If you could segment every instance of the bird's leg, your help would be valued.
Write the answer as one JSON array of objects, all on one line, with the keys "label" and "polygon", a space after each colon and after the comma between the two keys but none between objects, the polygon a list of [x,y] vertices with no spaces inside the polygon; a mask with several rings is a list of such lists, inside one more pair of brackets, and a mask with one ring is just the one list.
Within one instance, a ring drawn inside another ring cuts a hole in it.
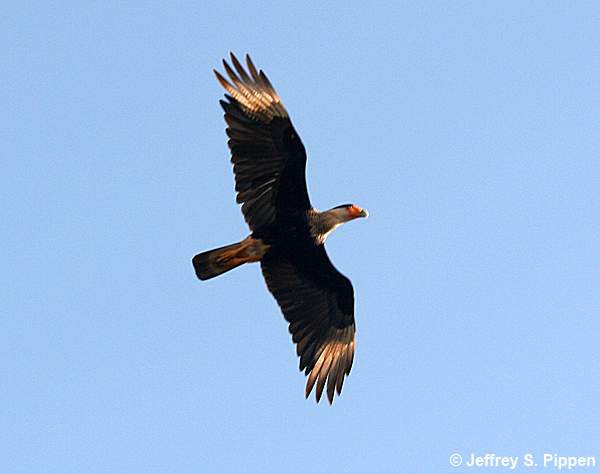
[{"label": "bird's leg", "polygon": [[221,264],[230,263],[235,265],[237,264],[255,262],[260,261],[262,257],[266,252],[270,246],[264,244],[261,239],[254,239],[250,235],[238,244],[229,249],[227,249],[220,253],[216,258],[217,263]]}]

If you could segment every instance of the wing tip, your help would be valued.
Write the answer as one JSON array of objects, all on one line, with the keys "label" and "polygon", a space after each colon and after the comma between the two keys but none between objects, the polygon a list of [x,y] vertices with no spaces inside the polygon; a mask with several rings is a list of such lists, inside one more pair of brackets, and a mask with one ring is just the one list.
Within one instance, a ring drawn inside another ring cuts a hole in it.
[{"label": "wing tip", "polygon": [[[324,390],[327,394],[327,398],[330,405],[332,405],[336,394],[341,395],[343,386],[345,379],[349,374],[353,363],[354,355],[354,326],[353,324],[337,332],[329,333],[330,339],[322,342],[321,348],[316,355],[312,355],[312,363],[308,362],[306,375],[308,376],[305,393],[305,397],[308,398],[314,387],[316,403],[320,403]],[[300,368],[302,371],[302,355],[301,360]]]},{"label": "wing tip", "polygon": [[[341,386],[339,391],[336,390],[336,384],[331,385],[327,383],[327,400],[329,405],[333,405],[334,400],[336,391],[337,391],[338,398],[341,394]],[[324,392],[325,382],[321,383],[319,379],[315,392],[315,401],[318,405],[320,403],[322,396]],[[314,387],[314,381],[311,386],[308,382],[305,391],[305,399],[308,399],[310,396]],[[328,375],[327,379],[331,378],[332,374]],[[330,386],[333,387],[331,390]]]}]

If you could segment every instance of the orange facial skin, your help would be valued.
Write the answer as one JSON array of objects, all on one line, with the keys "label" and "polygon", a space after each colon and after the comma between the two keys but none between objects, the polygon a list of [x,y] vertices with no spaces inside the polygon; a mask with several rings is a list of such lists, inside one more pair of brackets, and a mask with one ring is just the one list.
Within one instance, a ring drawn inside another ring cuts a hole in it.
[{"label": "orange facial skin", "polygon": [[368,212],[360,207],[354,204],[348,208],[348,213],[349,215],[352,219],[360,217],[366,217],[368,216]]}]

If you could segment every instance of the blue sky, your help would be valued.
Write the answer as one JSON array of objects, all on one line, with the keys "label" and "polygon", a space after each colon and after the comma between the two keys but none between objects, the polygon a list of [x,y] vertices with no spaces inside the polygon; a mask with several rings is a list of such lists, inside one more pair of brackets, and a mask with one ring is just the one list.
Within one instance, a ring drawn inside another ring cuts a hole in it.
[{"label": "blue sky", "polygon": [[[3,169],[0,191],[3,316],[0,320],[1,387],[0,471],[5,472],[175,472],[491,472],[487,469],[449,467],[450,454],[543,455],[595,455],[600,464],[600,291],[600,5],[594,2],[379,2],[350,7],[347,2],[222,2],[6,2],[1,14],[2,64],[0,131]],[[329,238],[327,249],[336,266],[353,281],[356,295],[357,351],[353,370],[334,406],[303,400],[304,382],[286,326],[255,265],[205,283],[196,280],[189,260],[196,252],[238,240],[248,233],[235,200],[219,98],[223,93],[210,72],[229,51],[251,54],[277,88],[308,151],[308,183],[313,204],[321,209],[352,201],[368,209],[371,218],[348,224]]]}]

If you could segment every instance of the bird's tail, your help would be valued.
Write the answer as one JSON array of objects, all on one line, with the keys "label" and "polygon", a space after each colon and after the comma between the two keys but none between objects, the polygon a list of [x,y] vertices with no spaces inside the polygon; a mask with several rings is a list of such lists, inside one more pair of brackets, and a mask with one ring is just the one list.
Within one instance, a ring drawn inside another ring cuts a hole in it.
[{"label": "bird's tail", "polygon": [[216,277],[245,263],[255,262],[259,261],[269,248],[262,240],[249,236],[240,242],[200,253],[194,257],[192,261],[197,277],[201,280],[207,280]]}]

